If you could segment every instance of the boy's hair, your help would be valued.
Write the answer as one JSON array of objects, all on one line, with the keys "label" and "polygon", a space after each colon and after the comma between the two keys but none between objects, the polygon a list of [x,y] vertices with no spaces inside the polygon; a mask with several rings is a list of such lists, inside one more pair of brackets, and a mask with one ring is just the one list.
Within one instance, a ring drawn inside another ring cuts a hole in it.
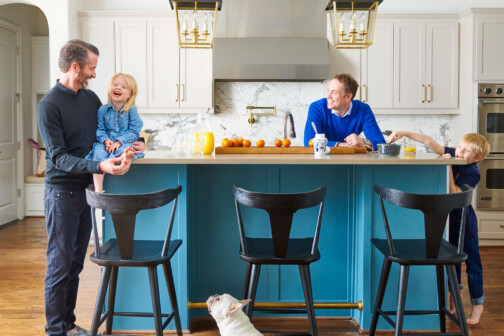
[{"label": "boy's hair", "polygon": [[475,149],[475,153],[476,157],[481,156],[484,158],[487,156],[490,151],[490,145],[486,138],[480,134],[474,133],[468,133],[463,136],[461,140],[468,144],[470,146],[474,149]]},{"label": "boy's hair", "polygon": [[98,48],[91,44],[81,40],[77,39],[73,39],[68,41],[60,50],[60,52],[58,64],[61,71],[65,73],[69,70],[70,66],[75,62],[82,68],[88,63],[88,51],[93,53],[99,56],[99,52]]},{"label": "boy's hair", "polygon": [[111,88],[115,79],[119,77],[123,77],[126,81],[128,85],[131,92],[131,96],[126,102],[119,112],[120,114],[124,111],[128,112],[130,108],[132,108],[135,104],[136,99],[138,91],[136,80],[130,75],[122,73],[115,73],[117,74],[113,75],[109,82],[108,89],[108,102],[111,102],[111,96],[110,94]]},{"label": "boy's hair", "polygon": [[344,89],[346,94],[351,93],[352,95],[352,100],[354,99],[359,85],[352,75],[348,74],[337,74],[332,78],[337,80],[344,85]]}]

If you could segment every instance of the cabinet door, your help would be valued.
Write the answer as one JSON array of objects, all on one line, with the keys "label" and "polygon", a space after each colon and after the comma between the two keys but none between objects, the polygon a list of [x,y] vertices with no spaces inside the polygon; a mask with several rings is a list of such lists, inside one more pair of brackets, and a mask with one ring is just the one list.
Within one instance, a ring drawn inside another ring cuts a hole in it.
[{"label": "cabinet door", "polygon": [[399,22],[394,25],[394,108],[424,108],[426,95],[425,80],[425,23],[421,22]]},{"label": "cabinet door", "polygon": [[146,19],[139,20],[128,18],[128,21],[115,21],[116,62],[115,66],[116,72],[126,73],[133,76],[136,80],[138,87],[138,94],[136,100],[137,107],[147,107],[148,86],[147,85],[147,59],[146,52],[147,48]]},{"label": "cabinet door", "polygon": [[179,81],[179,49],[176,28],[174,20],[153,21],[149,21],[147,25],[147,58],[149,79],[148,88],[148,99],[149,107],[179,107],[180,84]]},{"label": "cabinet door", "polygon": [[372,109],[377,108],[393,108],[394,73],[393,62],[394,53],[393,22],[387,22],[382,21],[376,22],[373,40],[373,45],[362,51],[361,100],[369,104]]},{"label": "cabinet door", "polygon": [[81,38],[86,41],[96,46],[99,50],[100,54],[96,71],[96,78],[89,81],[89,88],[95,92],[103,103],[107,103],[108,91],[108,84],[110,79],[115,72],[115,59],[116,55],[114,33],[114,23],[112,19],[100,18],[81,18],[81,22],[80,26],[81,30]]},{"label": "cabinet door", "polygon": [[212,62],[212,49],[180,49],[180,78],[181,88],[180,107],[197,108],[211,108],[213,95]]},{"label": "cabinet door", "polygon": [[504,36],[504,15],[494,17],[482,16],[476,16],[476,80],[495,80],[502,81],[504,78],[504,63],[501,56],[504,55]]},{"label": "cabinet door", "polygon": [[459,37],[458,23],[427,23],[426,52],[427,53],[426,62],[427,108],[458,108],[458,83]]}]

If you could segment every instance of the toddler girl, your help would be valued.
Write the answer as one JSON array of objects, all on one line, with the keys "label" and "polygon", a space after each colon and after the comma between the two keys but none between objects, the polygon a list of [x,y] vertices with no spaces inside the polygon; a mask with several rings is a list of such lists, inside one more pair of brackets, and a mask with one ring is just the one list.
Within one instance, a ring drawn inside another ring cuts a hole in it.
[{"label": "toddler girl", "polygon": [[[121,156],[125,162],[129,163],[135,158],[140,158],[144,156],[144,153],[135,154],[131,144],[138,140],[139,134],[143,124],[134,105],[138,90],[136,82],[132,76],[121,73],[117,73],[111,78],[108,88],[108,104],[101,106],[98,110],[97,117],[98,117],[97,140],[91,151],[86,157],[86,159],[100,161],[105,160],[109,158]],[[93,177],[96,192],[103,192],[103,174],[94,174]]]}]

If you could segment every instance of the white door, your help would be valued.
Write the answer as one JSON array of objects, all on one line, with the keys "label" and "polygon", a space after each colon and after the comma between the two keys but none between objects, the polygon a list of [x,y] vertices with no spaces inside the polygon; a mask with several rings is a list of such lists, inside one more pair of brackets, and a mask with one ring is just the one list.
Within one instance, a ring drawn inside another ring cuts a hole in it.
[{"label": "white door", "polygon": [[17,100],[16,96],[17,92],[17,33],[1,27],[0,28],[0,132],[0,225],[5,224],[17,219],[18,206],[17,163],[17,151],[16,147],[17,139]]}]

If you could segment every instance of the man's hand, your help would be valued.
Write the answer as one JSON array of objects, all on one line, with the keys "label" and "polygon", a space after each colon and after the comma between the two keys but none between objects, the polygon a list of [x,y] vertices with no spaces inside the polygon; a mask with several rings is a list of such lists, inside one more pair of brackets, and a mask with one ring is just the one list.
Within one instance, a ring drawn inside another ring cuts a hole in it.
[{"label": "man's hand", "polygon": [[144,142],[140,141],[136,141],[131,144],[133,148],[136,151],[133,153],[137,154],[142,152],[145,151],[145,147],[146,147]]},{"label": "man's hand", "polygon": [[345,143],[346,143],[350,146],[348,147],[360,147],[364,146],[364,140],[354,133],[352,133],[344,139]]},{"label": "man's hand", "polygon": [[106,173],[114,175],[122,175],[126,173],[129,169],[131,165],[127,163],[122,160],[122,157],[115,157],[117,158],[112,158],[102,161],[99,165],[99,169],[101,173]]}]

